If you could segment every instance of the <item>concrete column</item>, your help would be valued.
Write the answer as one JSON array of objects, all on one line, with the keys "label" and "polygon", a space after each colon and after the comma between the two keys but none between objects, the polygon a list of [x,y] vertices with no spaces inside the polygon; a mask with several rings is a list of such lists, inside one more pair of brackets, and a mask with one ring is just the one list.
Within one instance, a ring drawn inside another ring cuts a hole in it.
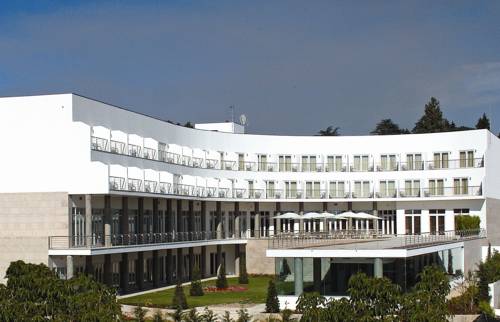
[{"label": "concrete column", "polygon": [[158,208],[159,200],[158,198],[154,198],[153,201],[153,214],[152,212],[153,220],[153,233],[157,233],[161,232],[161,228],[159,226],[160,221],[159,220],[159,210]]},{"label": "concrete column", "polygon": [[107,286],[111,286],[112,284],[112,267],[111,254],[105,254],[104,257],[104,265],[103,270],[104,282]]},{"label": "concrete column", "polygon": [[240,271],[240,248],[239,244],[235,244],[234,246],[235,254],[235,261],[234,266],[235,264],[235,275],[238,275],[239,277]]},{"label": "concrete column", "polygon": [[74,266],[73,257],[72,255],[68,255],[67,257],[66,255],[66,279],[68,279],[68,280],[74,277]]},{"label": "concrete column", "polygon": [[[324,232],[328,232],[329,230],[328,219],[324,218],[326,219],[323,219],[323,230]],[[327,212],[328,205],[327,202],[323,202],[323,212]]]},{"label": "concrete column", "polygon": [[[276,234],[280,234],[281,232],[281,219],[275,219],[275,223],[274,232]],[[280,202],[276,202],[276,209],[275,216],[279,216],[281,213],[281,204]]]},{"label": "concrete column", "polygon": [[172,276],[174,271],[173,262],[172,249],[168,249],[167,251],[166,262],[166,278],[167,284],[172,284],[173,280]]},{"label": "concrete column", "polygon": [[254,211],[255,215],[254,220],[255,220],[254,225],[254,234],[255,238],[260,238],[261,226],[260,217],[261,219],[260,213],[259,204],[260,203],[256,202],[254,204]]},{"label": "concrete column", "polygon": [[241,238],[240,225],[240,215],[239,206],[239,202],[235,202],[234,209],[234,214],[235,218],[234,223],[234,230],[235,238],[237,239]]},{"label": "concrete column", "polygon": [[178,248],[180,249],[177,249],[177,273],[178,281],[183,281],[184,277],[183,270],[183,255],[182,248]]},{"label": "concrete column", "polygon": [[230,237],[229,230],[229,221],[230,219],[229,212],[226,212],[223,217],[224,223],[223,228],[224,226],[224,238],[228,238]]},{"label": "concrete column", "polygon": [[120,264],[120,288],[122,293],[127,293],[128,289],[129,268],[128,263],[129,259],[128,258],[128,253],[122,253],[121,257],[122,256]]},{"label": "concrete column", "polygon": [[200,269],[201,276],[202,278],[206,278],[207,277],[206,262],[206,246],[201,246],[201,250]]},{"label": "concrete column", "polygon": [[[353,228],[353,219],[351,218],[349,218],[347,222],[347,230],[352,230]],[[352,211],[352,202],[349,202],[347,203],[348,207],[348,211]]]},{"label": "concrete column", "polygon": [[190,281],[193,279],[194,261],[194,251],[193,247],[189,247],[188,250],[189,268],[188,276]]},{"label": "concrete column", "polygon": [[92,261],[92,256],[86,256],[85,259],[85,274],[89,276],[93,277],[94,271]]},{"label": "concrete column", "polygon": [[139,290],[142,290],[144,287],[144,253],[142,252],[138,252],[137,255],[138,255],[136,267],[136,285]]},{"label": "concrete column", "polygon": [[222,202],[218,201],[216,203],[216,233],[217,239],[222,239],[222,232],[223,234],[222,227],[222,216],[221,203]]},{"label": "concrete column", "polygon": [[374,261],[374,277],[378,278],[382,278],[383,276],[383,259],[381,258],[375,258]]},{"label": "concrete column", "polygon": [[88,247],[92,245],[92,233],[93,235],[92,228],[92,208],[91,195],[86,194],[88,195],[85,195],[85,230],[87,248]]},{"label": "concrete column", "polygon": [[152,262],[153,268],[152,266],[153,276],[153,287],[155,288],[159,287],[160,281],[159,277],[160,277],[160,267],[159,255],[159,251],[157,250],[153,250],[152,253]]},{"label": "concrete column", "polygon": [[295,271],[294,278],[294,284],[295,296],[300,296],[303,292],[303,258],[299,257],[295,257],[294,260],[294,273]]},{"label": "concrete column", "polygon": [[322,294],[321,289],[322,276],[321,269],[321,258],[313,258],[313,273],[314,287],[314,291],[319,293]]},{"label": "concrete column", "polygon": [[246,231],[247,238],[250,238],[251,236],[251,216],[250,212],[247,212],[246,217],[247,229],[247,233]]},{"label": "concrete column", "polygon": [[111,204],[110,197],[111,196],[108,195],[104,196],[104,228],[105,246],[110,248],[111,244],[111,233],[112,235],[111,228],[112,221],[111,212]]},{"label": "concrete column", "polygon": [[[378,206],[377,202],[373,202],[373,215],[378,216]],[[374,228],[377,234],[378,234],[379,230],[379,220],[377,219],[378,220],[374,220]]]},{"label": "concrete column", "polygon": [[[299,215],[302,217],[304,214],[304,204],[303,202],[299,202]],[[304,219],[302,218],[300,219],[299,220],[299,232],[304,232]]]}]

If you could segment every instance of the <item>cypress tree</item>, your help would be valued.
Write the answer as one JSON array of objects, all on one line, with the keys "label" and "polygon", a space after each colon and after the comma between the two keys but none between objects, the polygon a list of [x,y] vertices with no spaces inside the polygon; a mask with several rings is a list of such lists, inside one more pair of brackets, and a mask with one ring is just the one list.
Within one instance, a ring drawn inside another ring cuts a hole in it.
[{"label": "cypress tree", "polygon": [[183,290],[183,288],[180,282],[176,285],[174,296],[172,302],[172,307],[174,308],[187,309],[188,307],[187,300]]},{"label": "cypress tree", "polygon": [[191,282],[190,291],[190,295],[193,296],[203,296],[204,294],[201,281],[200,272],[197,265],[194,269],[193,272],[193,279]]},{"label": "cypress tree", "polygon": [[219,288],[224,289],[228,287],[228,283],[226,277],[225,268],[224,264],[221,264],[217,277],[216,283],[216,287]]},{"label": "cypress tree", "polygon": [[240,271],[240,272],[238,280],[239,284],[249,284],[248,273],[247,275],[246,264],[246,256],[244,255],[242,256],[241,256],[239,265]]},{"label": "cypress tree", "polygon": [[273,279],[269,280],[269,281],[267,293],[266,304],[266,313],[278,313],[279,311],[279,303],[277,291],[275,283]]}]

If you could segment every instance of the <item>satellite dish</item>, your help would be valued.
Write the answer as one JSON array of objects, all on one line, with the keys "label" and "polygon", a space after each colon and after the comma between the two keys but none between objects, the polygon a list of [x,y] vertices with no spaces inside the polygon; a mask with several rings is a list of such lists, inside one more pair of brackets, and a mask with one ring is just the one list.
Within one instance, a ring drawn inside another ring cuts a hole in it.
[{"label": "satellite dish", "polygon": [[240,114],[240,124],[244,126],[244,124],[245,126],[247,122],[247,118],[246,115],[242,114],[241,116]]}]

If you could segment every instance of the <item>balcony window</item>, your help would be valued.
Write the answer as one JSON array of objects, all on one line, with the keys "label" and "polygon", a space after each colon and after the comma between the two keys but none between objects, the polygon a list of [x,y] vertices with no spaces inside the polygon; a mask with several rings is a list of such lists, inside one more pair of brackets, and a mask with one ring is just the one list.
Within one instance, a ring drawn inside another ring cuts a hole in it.
[{"label": "balcony window", "polygon": [[267,155],[258,155],[258,171],[267,171]]},{"label": "balcony window", "polygon": [[435,169],[445,169],[449,168],[449,154],[448,152],[445,152],[441,153],[434,153],[432,167]]},{"label": "balcony window", "polygon": [[444,195],[444,180],[442,179],[430,179],[429,182],[429,195],[432,196],[440,196]]},{"label": "balcony window", "polygon": [[153,150],[155,149],[145,147],[144,150],[144,158],[149,159],[155,159],[156,157],[156,150]]},{"label": "balcony window", "polygon": [[275,182],[273,181],[267,181],[266,184],[266,194],[267,198],[275,198],[276,194],[275,187]]},{"label": "balcony window", "polygon": [[429,210],[430,220],[430,233],[433,234],[444,234],[445,228],[445,209],[431,209]]},{"label": "balcony window", "polygon": [[302,159],[302,168],[301,166],[302,172],[312,172],[321,171],[321,169],[317,163],[317,157],[315,156],[302,156],[301,161]]},{"label": "balcony window", "polygon": [[112,190],[124,190],[125,178],[119,177],[109,177],[109,189]]},{"label": "balcony window", "polygon": [[327,156],[327,163],[326,168],[325,170],[329,172],[338,171],[345,171],[345,169],[342,165],[342,156],[338,155],[336,156]]},{"label": "balcony window", "polygon": [[315,182],[307,181],[306,184],[306,198],[313,198],[315,199],[320,198],[320,182],[316,181]]},{"label": "balcony window", "polygon": [[407,154],[406,157],[406,163],[403,167],[403,170],[423,170],[422,154],[417,153],[413,154]]},{"label": "balcony window", "polygon": [[468,151],[461,151],[460,153],[460,157],[459,164],[460,168],[469,168],[474,167],[474,151],[472,150]]},{"label": "balcony window", "polygon": [[244,154],[240,153],[239,155],[238,153],[238,171],[245,171],[245,165]]},{"label": "balcony window", "polygon": [[467,195],[468,193],[468,178],[455,178],[454,180],[453,191],[454,195]]},{"label": "balcony window", "polygon": [[117,141],[111,140],[110,143],[110,152],[118,154],[123,154],[125,151],[125,143]]},{"label": "balcony window", "polygon": [[145,192],[154,193],[158,192],[157,191],[157,182],[155,181],[145,180],[144,183],[144,188]]},{"label": "balcony window", "polygon": [[420,180],[405,180],[405,186],[403,191],[399,194],[403,197],[420,197]]},{"label": "balcony window", "polygon": [[354,155],[353,171],[357,172],[364,171],[368,171],[369,163],[369,156],[367,155],[356,155],[355,157]]},{"label": "balcony window", "polygon": [[282,172],[291,172],[292,170],[292,160],[291,156],[287,155],[280,155],[279,158],[279,171]]},{"label": "balcony window", "polygon": [[332,181],[330,182],[329,183],[329,198],[344,198],[345,196],[345,182],[343,181]]},{"label": "balcony window", "polygon": [[382,197],[392,198],[396,197],[396,192],[395,181],[391,180],[383,180],[385,181],[380,181],[379,186],[380,191],[379,192],[379,196]]},{"label": "balcony window", "polygon": [[409,235],[416,234],[420,234],[421,232],[421,210],[416,210],[408,209],[410,210],[405,210],[405,234]]},{"label": "balcony window", "polygon": [[370,182],[368,181],[355,181],[354,183],[354,187],[353,198],[366,198],[370,197],[371,194],[370,189]]},{"label": "balcony window", "polygon": [[161,142],[159,142],[158,145],[158,160],[161,161],[166,162],[166,144]]},{"label": "balcony window", "polygon": [[285,197],[288,198],[297,198],[298,194],[297,193],[297,182],[295,181],[288,181],[286,182],[285,183]]},{"label": "balcony window", "polygon": [[381,155],[381,161],[380,166],[378,170],[381,171],[393,171],[397,170],[397,168],[396,155]]},{"label": "balcony window", "polygon": [[129,177],[127,184],[128,182],[128,190],[131,191],[141,191],[142,185],[142,181],[139,179],[130,179]]}]

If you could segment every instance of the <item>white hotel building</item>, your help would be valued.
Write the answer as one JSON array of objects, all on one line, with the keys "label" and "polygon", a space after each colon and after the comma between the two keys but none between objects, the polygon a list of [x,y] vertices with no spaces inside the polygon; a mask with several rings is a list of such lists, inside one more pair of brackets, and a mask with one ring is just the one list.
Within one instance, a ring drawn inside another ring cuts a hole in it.
[{"label": "white hotel building", "polygon": [[[500,193],[500,140],[487,130],[413,135],[324,137],[257,135],[246,134],[240,125],[231,123],[197,125],[202,130],[183,127],[74,94],[0,98],[0,135],[2,146],[0,174],[0,280],[11,261],[20,259],[49,265],[63,277],[85,272],[125,293],[172,284],[178,279],[189,280],[196,264],[204,277],[213,276],[223,261],[228,274],[238,274],[240,257],[245,256],[248,273],[276,274],[282,301],[290,303],[304,290],[317,290],[326,295],[344,294],[349,275],[360,270],[376,276],[386,276],[405,287],[411,286],[422,267],[431,263],[441,264],[451,275],[472,269],[481,258],[486,244],[500,245],[499,225]],[[456,215],[479,216],[481,230],[470,232],[455,231]],[[353,218],[326,218],[338,214],[351,211]],[[286,213],[297,213],[297,219],[276,219]],[[360,219],[361,211],[379,219]]]}]

